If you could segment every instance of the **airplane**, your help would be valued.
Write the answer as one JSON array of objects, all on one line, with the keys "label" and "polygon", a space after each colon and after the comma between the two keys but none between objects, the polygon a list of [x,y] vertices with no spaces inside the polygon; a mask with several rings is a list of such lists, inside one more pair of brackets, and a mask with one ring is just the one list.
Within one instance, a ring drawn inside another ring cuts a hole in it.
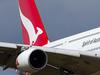
[{"label": "airplane", "polygon": [[4,68],[2,69],[5,70],[9,68],[12,68],[16,70],[19,74],[20,75],[54,75],[58,74],[63,75],[95,75],[100,74],[100,45],[100,27],[90,30],[74,35],[67,37],[51,42],[49,40],[47,35],[43,24],[37,7],[35,3],[35,0],[18,0],[19,9],[21,21],[22,30],[23,40],[24,44],[16,44],[12,43],[0,42],[0,66]]}]

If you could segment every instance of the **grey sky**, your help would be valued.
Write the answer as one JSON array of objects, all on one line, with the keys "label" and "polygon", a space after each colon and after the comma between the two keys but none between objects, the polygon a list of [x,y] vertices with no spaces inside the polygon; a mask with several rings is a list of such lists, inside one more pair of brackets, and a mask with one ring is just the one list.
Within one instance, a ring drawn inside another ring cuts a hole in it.
[{"label": "grey sky", "polygon": [[46,25],[47,31],[51,40],[52,38],[53,40],[68,36],[73,34],[87,30],[93,28],[98,27],[100,24],[100,3],[99,5],[100,1],[98,0],[48,0],[50,1],[46,0],[36,0],[38,6],[41,13],[41,15],[43,19],[44,24]]},{"label": "grey sky", "polygon": [[[36,2],[44,24],[46,28],[49,38],[51,41],[55,40],[68,36],[84,31],[88,30],[89,29],[95,28],[100,26],[100,0],[36,0]],[[20,26],[20,20],[18,11],[17,0],[0,0],[0,41],[16,43],[22,43],[22,38]],[[8,70],[5,72],[3,72],[0,68],[0,75],[16,75],[16,72],[12,70]]]}]

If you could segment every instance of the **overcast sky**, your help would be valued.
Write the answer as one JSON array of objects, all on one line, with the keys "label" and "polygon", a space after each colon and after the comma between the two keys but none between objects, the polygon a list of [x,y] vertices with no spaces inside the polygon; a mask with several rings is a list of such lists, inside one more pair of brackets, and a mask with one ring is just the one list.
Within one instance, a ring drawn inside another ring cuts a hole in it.
[{"label": "overcast sky", "polygon": [[[74,34],[88,30],[93,28],[100,27],[100,0],[36,0],[36,3],[38,7],[44,24],[48,35],[50,40],[52,41],[69,36]],[[20,21],[18,9],[17,2],[17,0],[0,0],[0,41],[7,42],[18,43],[22,43],[22,38],[20,26]],[[16,72],[12,70],[8,70],[4,72],[0,69],[0,75],[17,75]]]}]

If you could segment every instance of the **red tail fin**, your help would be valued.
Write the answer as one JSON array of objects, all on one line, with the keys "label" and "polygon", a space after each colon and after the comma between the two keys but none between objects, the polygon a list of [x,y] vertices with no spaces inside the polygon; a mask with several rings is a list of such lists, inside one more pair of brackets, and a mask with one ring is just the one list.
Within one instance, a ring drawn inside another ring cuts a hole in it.
[{"label": "red tail fin", "polygon": [[38,46],[42,46],[48,43],[48,38],[45,30],[41,19],[37,8],[34,0],[19,0],[19,8],[22,25],[22,28],[23,40],[25,44],[32,44]]}]

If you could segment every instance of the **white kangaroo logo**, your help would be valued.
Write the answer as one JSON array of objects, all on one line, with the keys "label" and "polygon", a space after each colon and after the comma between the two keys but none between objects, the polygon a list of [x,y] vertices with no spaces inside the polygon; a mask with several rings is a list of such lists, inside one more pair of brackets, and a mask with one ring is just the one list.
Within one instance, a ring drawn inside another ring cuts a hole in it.
[{"label": "white kangaroo logo", "polygon": [[28,33],[30,41],[30,45],[35,43],[39,35],[41,35],[43,32],[41,28],[37,27],[36,30],[37,28],[37,33],[35,32],[35,28],[32,26],[34,26],[29,19],[24,16],[21,11],[19,7],[19,9],[22,22]]}]

